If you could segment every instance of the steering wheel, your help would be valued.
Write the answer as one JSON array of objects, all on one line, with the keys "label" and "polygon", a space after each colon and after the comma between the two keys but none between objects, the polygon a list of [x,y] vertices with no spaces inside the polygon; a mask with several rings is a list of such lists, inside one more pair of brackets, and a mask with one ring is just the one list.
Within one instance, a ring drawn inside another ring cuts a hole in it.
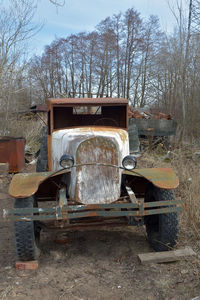
[{"label": "steering wheel", "polygon": [[96,125],[107,126],[114,126],[118,127],[119,126],[116,120],[112,118],[101,118],[97,120],[92,124]]}]

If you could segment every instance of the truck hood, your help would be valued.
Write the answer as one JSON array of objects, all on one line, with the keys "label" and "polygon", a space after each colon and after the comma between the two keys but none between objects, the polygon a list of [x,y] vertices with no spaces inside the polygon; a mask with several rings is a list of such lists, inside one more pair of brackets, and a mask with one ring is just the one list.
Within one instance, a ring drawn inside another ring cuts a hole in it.
[{"label": "truck hood", "polygon": [[[76,163],[76,152],[78,147],[82,142],[95,137],[103,137],[107,138],[112,141],[116,142],[118,146],[118,150],[120,154],[122,161],[123,157],[129,154],[129,145],[128,134],[126,130],[116,128],[108,127],[98,127],[92,126],[90,127],[86,127],[67,129],[58,130],[53,132],[52,137],[52,167],[53,171],[57,171],[61,168],[59,164],[60,159],[63,154],[69,154],[73,155]],[[90,162],[90,158],[88,156],[88,163]]]},{"label": "truck hood", "polygon": [[87,127],[68,129],[64,129],[53,132],[52,137],[52,161],[53,171],[57,171],[61,168],[59,164],[60,159],[63,154],[69,154],[73,155],[76,164],[87,164],[92,163],[92,166],[84,166],[71,169],[71,184],[69,190],[69,196],[76,201],[86,204],[91,204],[110,203],[115,201],[120,197],[121,179],[121,170],[108,166],[98,166],[94,163],[102,163],[108,165],[114,165],[121,166],[122,159],[129,154],[129,147],[128,132],[122,129],[107,127],[97,127]]}]

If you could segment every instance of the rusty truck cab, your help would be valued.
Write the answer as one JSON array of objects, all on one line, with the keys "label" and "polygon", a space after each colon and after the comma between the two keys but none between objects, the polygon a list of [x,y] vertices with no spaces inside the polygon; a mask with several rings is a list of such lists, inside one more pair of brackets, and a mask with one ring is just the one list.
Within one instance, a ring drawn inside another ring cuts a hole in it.
[{"label": "rusty truck cab", "polygon": [[113,98],[62,98],[60,99],[47,99],[48,117],[48,159],[49,171],[53,170],[52,169],[52,161],[51,140],[51,136],[53,132],[57,130],[62,129],[91,126],[105,127],[113,127],[128,130],[128,114],[129,108],[127,99]]}]

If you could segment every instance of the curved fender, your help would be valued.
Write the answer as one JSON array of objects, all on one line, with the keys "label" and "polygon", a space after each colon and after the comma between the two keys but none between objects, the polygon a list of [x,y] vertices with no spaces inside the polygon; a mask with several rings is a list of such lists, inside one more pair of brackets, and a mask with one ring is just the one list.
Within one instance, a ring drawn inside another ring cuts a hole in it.
[{"label": "curved fender", "polygon": [[150,182],[157,187],[165,189],[172,189],[176,188],[179,184],[179,180],[174,171],[170,168],[147,168],[143,169],[136,169],[132,171],[123,170],[123,174],[128,175],[134,176],[138,176],[142,177],[146,179]]},{"label": "curved fender", "polygon": [[23,173],[14,175],[10,184],[9,189],[9,193],[12,197],[19,198],[23,198],[28,197],[36,193],[41,183],[43,183],[43,182],[51,177],[56,177],[54,176],[60,175],[71,172],[69,169],[66,169],[55,172],[50,172],[30,173]]}]

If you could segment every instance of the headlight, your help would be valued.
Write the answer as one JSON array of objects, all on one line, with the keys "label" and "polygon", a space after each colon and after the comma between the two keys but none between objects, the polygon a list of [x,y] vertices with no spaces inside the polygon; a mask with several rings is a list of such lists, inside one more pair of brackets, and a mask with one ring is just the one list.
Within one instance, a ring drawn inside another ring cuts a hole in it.
[{"label": "headlight", "polygon": [[132,170],[136,167],[137,163],[136,158],[133,156],[129,155],[125,157],[124,158],[122,162],[122,166],[127,170]]},{"label": "headlight", "polygon": [[68,154],[65,154],[61,156],[60,161],[60,166],[63,168],[69,168],[73,166],[74,164],[74,159],[72,155]]}]

